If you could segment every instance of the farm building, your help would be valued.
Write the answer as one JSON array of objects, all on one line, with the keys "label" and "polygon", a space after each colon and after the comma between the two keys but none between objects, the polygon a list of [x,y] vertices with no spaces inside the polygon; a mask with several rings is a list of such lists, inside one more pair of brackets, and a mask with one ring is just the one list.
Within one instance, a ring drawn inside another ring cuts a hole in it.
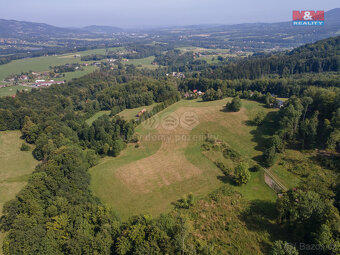
[{"label": "farm building", "polygon": [[35,86],[38,87],[48,87],[54,84],[63,84],[66,82],[62,81],[52,81],[54,80],[48,81],[42,80],[38,80],[35,82]]}]

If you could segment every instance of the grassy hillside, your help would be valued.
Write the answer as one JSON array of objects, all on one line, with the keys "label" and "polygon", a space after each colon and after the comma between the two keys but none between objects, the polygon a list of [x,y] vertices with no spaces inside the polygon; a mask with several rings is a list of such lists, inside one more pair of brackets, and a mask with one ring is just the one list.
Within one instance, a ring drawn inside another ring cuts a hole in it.
[{"label": "grassy hillside", "polygon": [[[141,110],[145,109],[148,111],[152,109],[158,103],[154,103],[154,104],[147,106],[142,106],[137,108],[131,109],[126,109],[119,113],[118,115],[122,117],[127,120],[131,120],[136,118],[136,116]],[[104,115],[109,115],[111,111],[100,111],[96,113],[88,119],[86,121],[87,124],[91,125],[95,120]]]},{"label": "grassy hillside", "polygon": [[19,90],[30,91],[31,89],[30,87],[20,86],[22,85],[18,85],[16,86],[12,86],[8,87],[0,88],[0,97],[7,96],[15,95],[17,90]]},{"label": "grassy hillside", "polygon": [[91,125],[95,120],[104,115],[109,115],[111,111],[100,111],[96,113],[88,119],[86,121],[87,124]]},{"label": "grassy hillside", "polygon": [[[209,158],[202,154],[201,147],[206,132],[223,140],[229,144],[245,158],[250,161],[262,154],[259,145],[264,137],[258,133],[255,126],[247,125],[247,121],[259,111],[269,112],[274,110],[265,109],[260,103],[249,101],[243,101],[243,107],[240,112],[230,113],[222,111],[228,99],[210,102],[202,102],[197,100],[187,101],[181,101],[171,106],[164,111],[153,117],[152,121],[159,124],[156,129],[150,129],[147,122],[140,125],[136,131],[140,138],[139,149],[132,144],[116,158],[103,158],[100,164],[89,170],[92,177],[91,187],[94,192],[103,202],[113,206],[123,218],[140,213],[150,213],[155,216],[162,212],[169,211],[172,207],[170,203],[191,192],[198,197],[203,196],[225,183],[220,171]],[[241,187],[236,187],[232,184],[228,184],[237,190],[248,199],[253,200],[259,199],[269,201],[275,201],[275,193],[264,183],[263,172],[253,173],[250,183]],[[167,128],[167,122],[161,121],[167,119],[168,114],[180,119],[188,113],[197,116],[199,122],[190,128],[179,125],[172,129]]]},{"label": "grassy hillside", "polygon": [[180,213],[189,219],[191,229],[194,236],[198,243],[208,245],[211,249],[208,254],[270,254],[270,247],[273,240],[285,238],[286,232],[282,230],[279,226],[275,224],[275,204],[264,201],[257,200],[250,202],[244,199],[239,193],[234,191],[225,185],[213,192],[203,199],[195,202],[194,206],[189,209],[181,209]]},{"label": "grassy hillside", "polygon": [[157,105],[157,103],[155,103],[153,104],[148,106],[144,106],[132,109],[126,109],[119,113],[118,115],[122,117],[127,120],[135,119],[137,114],[142,110],[145,109],[148,111],[150,111],[153,107]]},{"label": "grassy hillside", "polygon": [[[7,131],[5,132],[0,132],[0,200],[0,216],[1,216],[4,203],[14,198],[17,193],[26,185],[26,182],[37,164],[37,162],[32,156],[30,151],[26,152],[20,151],[20,149],[22,142],[20,138],[20,132],[16,131]],[[0,242],[2,245],[4,234],[0,232]],[[0,248],[0,254],[2,254],[2,247]]]}]

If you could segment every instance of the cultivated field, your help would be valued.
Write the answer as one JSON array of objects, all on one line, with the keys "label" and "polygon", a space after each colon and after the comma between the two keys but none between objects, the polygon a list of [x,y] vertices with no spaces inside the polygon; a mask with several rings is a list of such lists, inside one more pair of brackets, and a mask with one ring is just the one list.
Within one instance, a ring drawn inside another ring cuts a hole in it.
[{"label": "cultivated field", "polygon": [[259,128],[249,125],[249,120],[259,111],[270,112],[275,110],[265,108],[257,102],[243,100],[243,107],[240,112],[232,113],[223,111],[225,105],[230,99],[211,102],[202,102],[198,100],[187,101],[183,100],[173,105],[138,127],[136,131],[140,138],[139,149],[132,144],[116,158],[105,157],[97,166],[89,170],[92,177],[91,187],[95,194],[105,203],[112,206],[123,218],[140,213],[148,213],[155,215],[168,211],[172,208],[171,203],[191,192],[197,197],[201,197],[222,185],[229,185],[236,189],[249,200],[258,200],[275,201],[275,193],[264,183],[263,172],[252,173],[251,182],[239,188],[225,181],[221,172],[206,155],[202,153],[201,147],[206,133],[224,141],[241,154],[243,159],[251,163],[262,154],[261,150],[268,130]]},{"label": "cultivated field", "polygon": [[[0,132],[0,216],[1,216],[4,203],[14,198],[17,193],[25,186],[28,179],[38,162],[32,157],[31,151],[25,152],[20,151],[20,149],[22,142],[20,138],[20,132],[16,131],[6,131],[4,132]],[[4,234],[0,233],[0,241],[1,245]],[[0,247],[0,254],[2,254],[2,247]]]}]

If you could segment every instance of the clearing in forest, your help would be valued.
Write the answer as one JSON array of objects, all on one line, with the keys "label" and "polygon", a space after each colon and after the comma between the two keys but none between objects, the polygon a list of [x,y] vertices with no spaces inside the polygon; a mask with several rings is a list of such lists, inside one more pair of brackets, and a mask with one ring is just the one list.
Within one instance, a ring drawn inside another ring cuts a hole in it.
[{"label": "clearing in forest", "polygon": [[[276,110],[264,108],[262,104],[252,101],[242,100],[242,108],[238,113],[224,112],[224,107],[230,99],[226,99],[210,102],[203,102],[199,100],[183,100],[174,104],[158,114],[151,119],[137,127],[136,132],[140,140],[138,146],[131,144],[116,158],[106,157],[96,166],[89,170],[92,177],[91,188],[96,195],[105,203],[112,206],[123,218],[141,213],[149,213],[153,215],[168,211],[172,208],[171,203],[191,192],[197,197],[203,196],[222,185],[232,185],[224,180],[222,173],[202,151],[201,146],[207,134],[222,140],[242,155],[242,159],[252,162],[262,155],[263,144],[266,137],[267,127],[259,128],[249,124],[249,120],[253,118],[258,111],[267,112],[270,120],[270,113]],[[251,181],[246,185],[240,187],[232,186],[248,199],[253,200],[257,199],[271,201],[275,201],[275,194],[264,182],[263,171],[252,173]],[[272,124],[268,119],[268,125]]]}]

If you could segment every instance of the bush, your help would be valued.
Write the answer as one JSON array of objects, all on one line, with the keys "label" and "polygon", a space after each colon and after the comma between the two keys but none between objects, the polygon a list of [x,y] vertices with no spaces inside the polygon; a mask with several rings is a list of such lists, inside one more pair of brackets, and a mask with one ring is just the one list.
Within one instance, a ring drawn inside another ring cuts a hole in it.
[{"label": "bush", "polygon": [[20,149],[22,151],[29,151],[30,149],[30,148],[27,144],[23,142]]},{"label": "bush", "polygon": [[192,206],[194,205],[194,197],[192,193],[191,193],[186,196],[188,197],[184,197],[178,200],[177,202],[173,203],[175,207],[175,208],[182,209],[188,209]]},{"label": "bush", "polygon": [[227,110],[237,112],[240,110],[242,105],[241,100],[239,97],[235,97],[235,99],[234,97],[231,103],[227,103],[226,108]]},{"label": "bush", "polygon": [[215,165],[222,171],[225,176],[229,176],[231,172],[231,170],[227,167],[224,165],[225,164],[219,161],[218,161],[214,163],[216,164]]},{"label": "bush", "polygon": [[264,151],[263,155],[264,161],[265,163],[268,167],[273,165],[275,163],[276,157],[276,148],[273,146],[269,148]]},{"label": "bush", "polygon": [[224,149],[223,152],[223,156],[226,158],[240,158],[240,154],[234,150],[228,147],[229,148]]},{"label": "bush", "polygon": [[254,125],[258,126],[263,124],[263,122],[265,118],[265,113],[263,112],[258,112],[254,118],[253,121]]},{"label": "bush", "polygon": [[245,184],[249,182],[251,176],[249,170],[249,166],[247,163],[241,162],[235,169],[234,178],[235,182],[239,185]]}]

